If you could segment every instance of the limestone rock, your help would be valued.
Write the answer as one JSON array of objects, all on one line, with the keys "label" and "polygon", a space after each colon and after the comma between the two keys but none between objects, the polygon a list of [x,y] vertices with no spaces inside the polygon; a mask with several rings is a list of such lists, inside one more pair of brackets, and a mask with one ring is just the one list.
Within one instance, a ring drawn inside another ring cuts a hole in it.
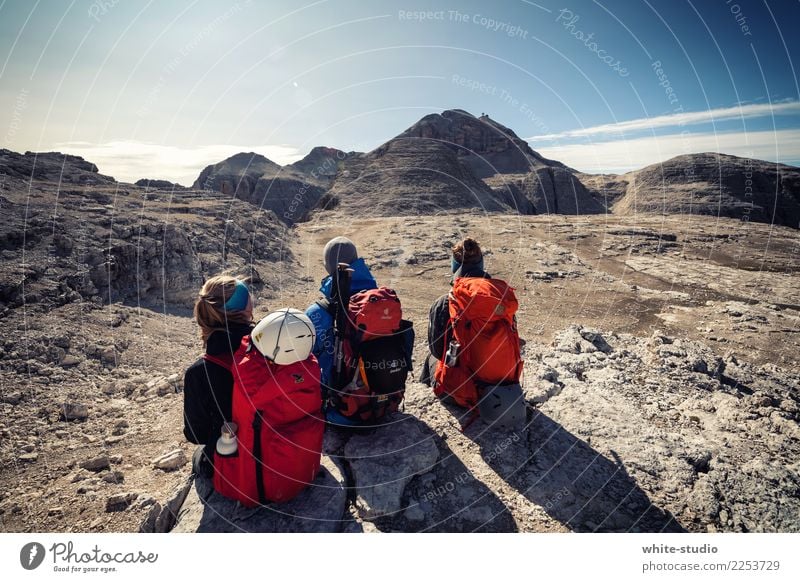
[{"label": "limestone rock", "polygon": [[89,410],[87,405],[79,403],[72,403],[68,402],[61,405],[60,410],[60,419],[66,421],[76,420],[81,421],[87,419],[89,415]]},{"label": "limestone rock", "polygon": [[130,506],[132,502],[138,498],[140,494],[136,492],[128,492],[124,493],[114,494],[107,498],[106,503],[106,512],[124,511]]},{"label": "limestone rock", "polygon": [[323,455],[320,473],[314,482],[294,499],[284,504],[270,504],[252,509],[247,508],[214,492],[208,479],[196,479],[177,515],[177,524],[172,531],[181,533],[198,532],[333,532],[341,531],[347,498],[343,473],[329,457]]},{"label": "limestone rock", "polygon": [[155,468],[167,471],[173,471],[183,466],[188,462],[188,458],[182,449],[175,449],[164,454],[154,459],[152,463]]},{"label": "limestone rock", "polygon": [[419,422],[409,416],[397,415],[390,423],[375,429],[369,434],[354,435],[345,446],[344,455],[352,470],[356,487],[356,506],[362,519],[371,519],[395,513],[401,509],[401,498],[406,485],[414,476],[430,471],[439,457],[439,452],[431,434],[421,429]]},{"label": "limestone rock", "polygon": [[98,455],[100,456],[92,457],[86,459],[79,464],[80,467],[89,471],[98,472],[110,468],[110,462],[108,456],[104,455]]},{"label": "limestone rock", "polygon": [[22,399],[22,393],[17,391],[5,393],[0,396],[0,402],[8,404],[15,405],[19,403]]},{"label": "limestone rock", "polygon": [[627,184],[624,195],[613,205],[614,214],[635,214],[651,212],[666,214],[683,213],[739,218],[746,217],[750,221],[797,227],[800,222],[800,198],[796,195],[800,188],[800,169],[790,166],[718,153],[699,153],[679,156],[629,173],[621,177]]}]

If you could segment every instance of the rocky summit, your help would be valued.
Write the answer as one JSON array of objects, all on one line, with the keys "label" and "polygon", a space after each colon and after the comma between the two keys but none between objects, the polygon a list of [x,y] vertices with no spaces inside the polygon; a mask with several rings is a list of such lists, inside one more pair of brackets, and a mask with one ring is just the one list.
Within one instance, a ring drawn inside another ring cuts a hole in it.
[{"label": "rocky summit", "polygon": [[499,174],[525,174],[536,168],[549,167],[566,168],[563,164],[557,161],[547,159],[531,149],[527,142],[519,138],[510,128],[506,127],[484,114],[478,117],[458,108],[437,114],[429,114],[400,134],[398,138],[408,137],[441,141],[456,151],[461,162],[470,167],[474,175],[482,179]]}]

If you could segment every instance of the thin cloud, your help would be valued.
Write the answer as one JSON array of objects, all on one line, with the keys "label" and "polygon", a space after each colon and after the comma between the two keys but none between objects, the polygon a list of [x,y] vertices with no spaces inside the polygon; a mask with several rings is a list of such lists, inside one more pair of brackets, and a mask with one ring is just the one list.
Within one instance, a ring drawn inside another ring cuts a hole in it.
[{"label": "thin cloud", "polygon": [[101,144],[94,144],[86,142],[67,142],[55,144],[55,149],[69,154],[78,155],[97,165],[101,173],[115,177],[118,181],[133,182],[142,178],[167,180],[190,186],[197,178],[202,169],[240,152],[254,152],[260,154],[281,165],[292,163],[304,157],[298,149],[288,145],[245,146],[222,144],[191,147],[179,147],[132,141],[114,141]]},{"label": "thin cloud", "polygon": [[681,127],[733,119],[765,117],[772,115],[787,115],[800,113],[800,101],[788,101],[771,104],[750,104],[691,112],[683,112],[646,118],[642,118],[555,133],[526,137],[527,141],[537,142],[586,137],[618,135],[640,131],[668,127]]},{"label": "thin cloud", "polygon": [[605,173],[619,174],[663,161],[679,155],[704,152],[716,152],[795,165],[800,164],[800,129],[787,129],[775,131],[683,134],[677,134],[584,144],[576,144],[539,148],[538,152],[550,159],[556,159],[579,171],[595,174]]}]

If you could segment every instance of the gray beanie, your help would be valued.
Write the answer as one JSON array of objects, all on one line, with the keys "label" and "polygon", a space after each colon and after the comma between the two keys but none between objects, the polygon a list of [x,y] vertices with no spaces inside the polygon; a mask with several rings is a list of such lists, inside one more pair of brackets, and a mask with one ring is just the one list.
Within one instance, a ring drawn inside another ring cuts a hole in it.
[{"label": "gray beanie", "polygon": [[340,236],[330,240],[326,245],[323,252],[323,259],[325,268],[328,274],[332,275],[336,272],[338,263],[345,263],[350,264],[358,259],[357,251],[353,242],[345,237]]}]

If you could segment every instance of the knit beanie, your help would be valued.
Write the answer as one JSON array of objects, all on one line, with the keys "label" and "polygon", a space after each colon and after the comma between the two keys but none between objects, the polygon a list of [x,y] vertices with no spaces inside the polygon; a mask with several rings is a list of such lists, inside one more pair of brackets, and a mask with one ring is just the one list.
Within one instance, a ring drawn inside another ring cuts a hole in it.
[{"label": "knit beanie", "polygon": [[323,259],[325,268],[329,275],[334,275],[337,269],[338,263],[345,263],[349,265],[358,259],[357,249],[352,241],[345,237],[340,236],[332,239],[326,244],[323,253]]},{"label": "knit beanie", "polygon": [[467,238],[454,246],[452,250],[451,263],[452,272],[456,273],[462,266],[466,266],[470,269],[474,269],[483,270],[483,254],[479,244],[473,239]]}]

